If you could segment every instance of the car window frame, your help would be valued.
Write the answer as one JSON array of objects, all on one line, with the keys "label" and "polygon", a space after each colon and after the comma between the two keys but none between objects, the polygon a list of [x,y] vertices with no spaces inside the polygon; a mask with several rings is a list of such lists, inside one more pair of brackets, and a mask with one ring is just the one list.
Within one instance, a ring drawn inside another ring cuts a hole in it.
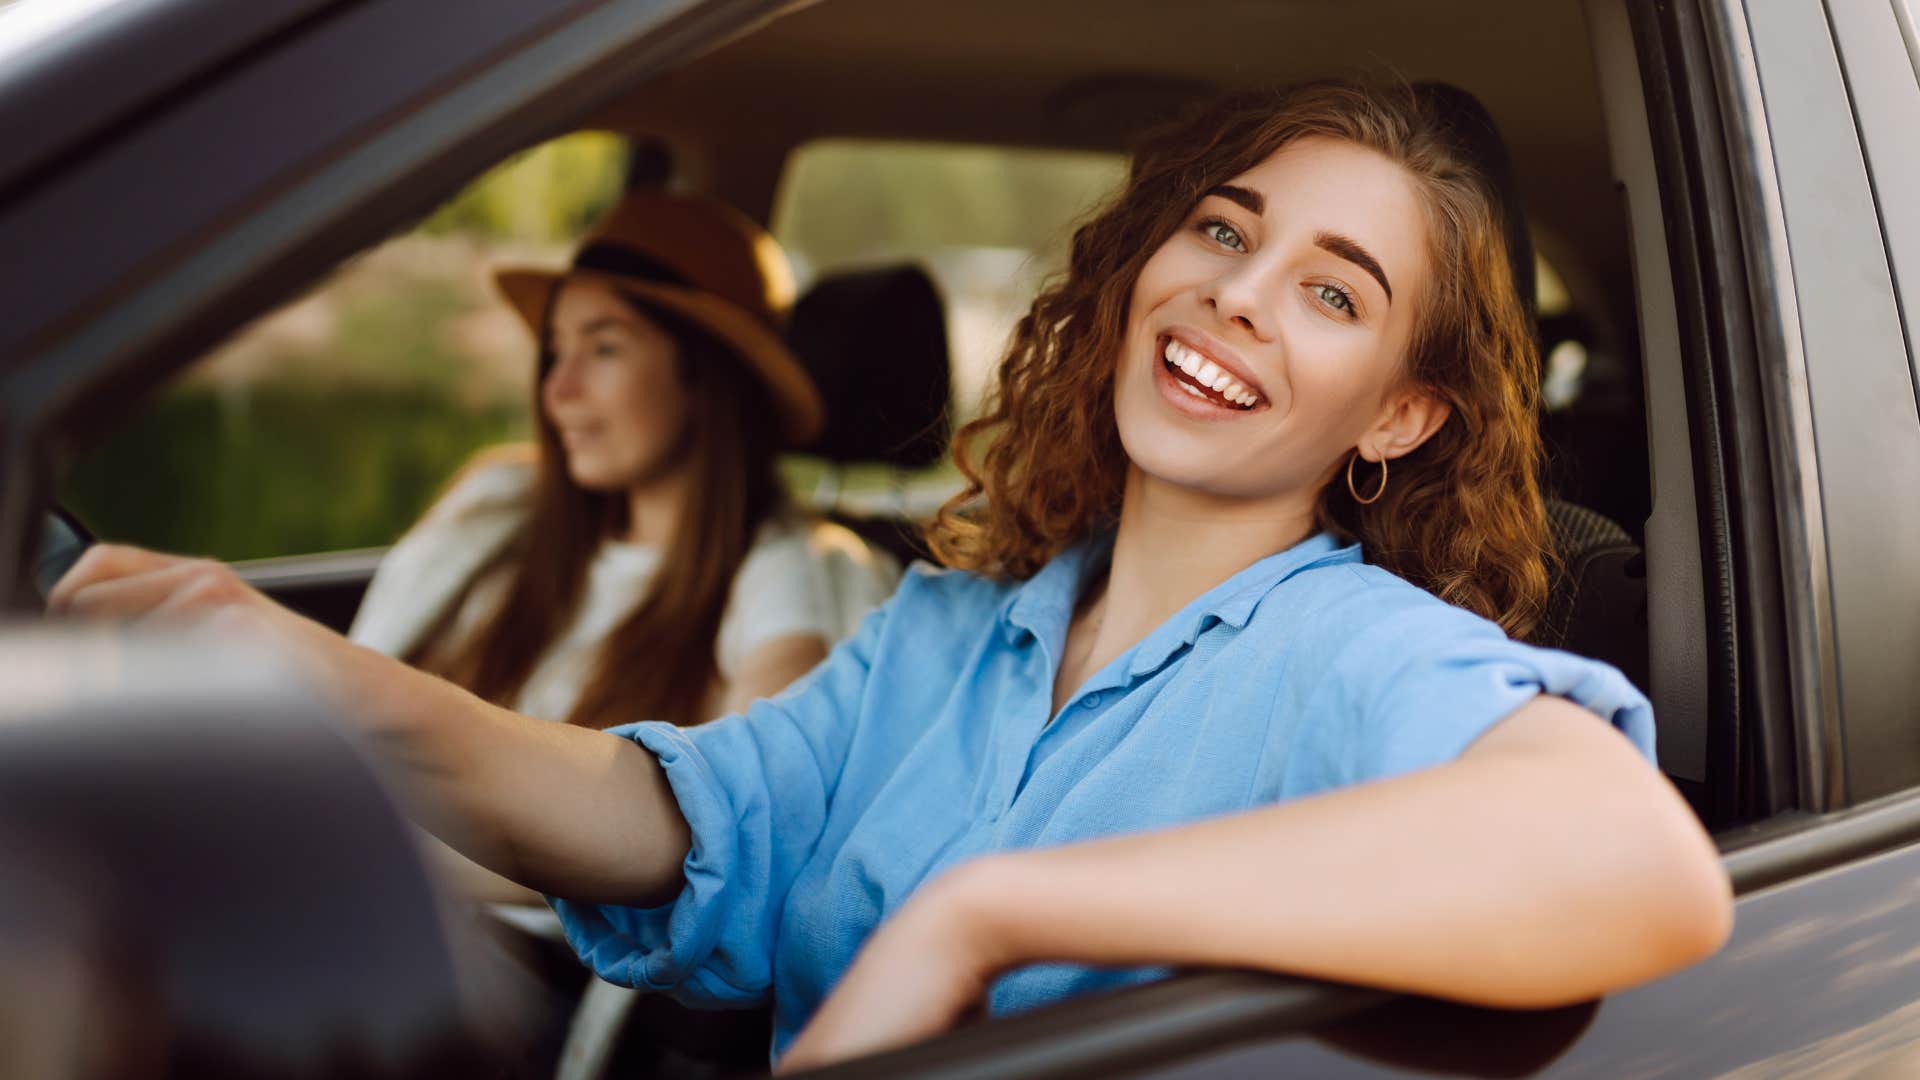
[{"label": "car window frame", "polygon": [[[1752,55],[1773,140],[1773,163],[1786,230],[1806,385],[1806,410],[1818,459],[1811,465],[1822,527],[1817,555],[1825,560],[1824,598],[1832,645],[1822,654],[1821,721],[1826,747],[1806,809],[1833,812],[1920,785],[1920,747],[1914,746],[1910,668],[1920,649],[1920,572],[1905,541],[1920,532],[1920,503],[1893,494],[1920,489],[1920,419],[1904,327],[1859,123],[1866,102],[1878,109],[1878,91],[1866,97],[1869,53],[1856,41],[1854,78],[1850,87],[1828,6],[1755,4],[1748,9]],[[1856,24],[1850,16],[1840,22],[1892,44],[1895,26]],[[1795,79],[1788,90],[1764,93],[1770,70]]]},{"label": "car window frame", "polygon": [[[487,166],[518,150],[579,127],[587,115],[622,92],[786,6],[785,0],[490,0],[449,25],[436,7],[390,0],[336,4],[337,14],[266,42],[246,65],[211,65],[154,112],[137,114],[36,175],[33,189],[0,204],[0,238],[22,263],[52,266],[73,254],[61,236],[83,235],[84,206],[33,197],[70,185],[103,193],[131,174],[183,185],[194,179],[150,135],[163,126],[205,146],[264,94],[274,72],[305,66],[320,70],[342,55],[389,57],[356,67],[355,84],[387,106],[345,115],[322,112],[327,130],[285,130],[248,150],[259,159],[247,174],[203,180],[194,195],[205,213],[191,222],[156,214],[123,271],[53,291],[37,281],[10,282],[8,308],[40,314],[40,323],[0,328],[0,483],[0,559],[14,570],[0,580],[0,610],[31,610],[29,575],[41,509],[52,494],[53,462],[66,441],[121,417],[134,402],[230,332],[238,322],[298,293],[343,260],[429,212]],[[372,45],[431,34],[442,52],[438,71]],[[39,297],[31,308],[12,302],[16,290]]]},{"label": "car window frame", "polygon": [[[1910,0],[1890,0],[1890,11],[1869,5],[1827,4],[1828,21],[1836,44],[1880,224],[1905,336],[1909,368],[1914,386],[1916,415],[1920,415],[1920,347],[1916,346],[1915,322],[1920,319],[1920,202],[1910,194],[1920,190],[1920,137],[1915,136],[1916,120],[1920,118],[1920,31],[1915,28]],[[1919,771],[1912,780],[1920,784]]]}]

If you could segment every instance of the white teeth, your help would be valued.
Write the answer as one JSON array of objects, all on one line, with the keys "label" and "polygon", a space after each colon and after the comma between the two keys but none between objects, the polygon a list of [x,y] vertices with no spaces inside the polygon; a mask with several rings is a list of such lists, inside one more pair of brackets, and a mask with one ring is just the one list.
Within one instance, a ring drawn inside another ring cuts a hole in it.
[{"label": "white teeth", "polygon": [[[1251,407],[1261,400],[1259,396],[1250,391],[1219,366],[1177,340],[1169,339],[1164,354],[1165,358],[1197,382],[1213,390],[1232,404],[1243,407]],[[1201,400],[1213,400],[1191,385],[1180,383],[1183,389]]]},{"label": "white teeth", "polygon": [[1202,361],[1192,350],[1188,349],[1179,342],[1170,339],[1165,352],[1165,357],[1177,367],[1191,375],[1196,374]]}]

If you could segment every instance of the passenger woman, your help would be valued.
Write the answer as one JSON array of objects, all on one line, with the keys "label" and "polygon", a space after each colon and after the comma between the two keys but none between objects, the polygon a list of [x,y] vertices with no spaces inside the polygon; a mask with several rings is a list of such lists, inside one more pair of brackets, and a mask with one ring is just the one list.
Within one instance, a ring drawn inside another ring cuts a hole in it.
[{"label": "passenger woman", "polygon": [[822,400],[803,367],[780,339],[779,319],[791,300],[792,278],[777,244],[740,214],[709,199],[639,190],[626,196],[583,242],[568,271],[500,268],[495,282],[540,344],[533,398],[538,440],[532,451],[482,454],[382,563],[349,634],[354,640],[426,667],[486,698],[532,716],[599,729],[638,715],[686,724],[705,720],[778,690],[823,658],[838,629],[819,563],[840,549],[811,550],[809,524],[786,507],[773,469],[776,450],[809,441],[823,425]]},{"label": "passenger woman", "polygon": [[274,630],[318,659],[444,810],[446,833],[482,862],[553,895],[573,945],[607,979],[719,1004],[774,999],[774,1049],[788,1065],[815,1064],[912,1040],[947,1027],[981,1002],[1002,1013],[1193,964],[1251,966],[1500,1006],[1539,1007],[1584,1000],[1689,964],[1716,948],[1730,928],[1729,886],[1708,837],[1653,764],[1650,705],[1611,667],[1512,641],[1541,615],[1547,584],[1535,406],[1539,367],[1508,268],[1495,197],[1413,91],[1332,82],[1230,98],[1142,145],[1117,196],[1076,234],[1066,275],[1040,295],[1012,339],[990,413],[958,441],[974,501],[952,503],[931,537],[950,570],[915,570],[849,642],[787,692],[702,728],[643,722],[605,734],[531,723],[441,683],[332,642],[215,571],[124,548],[93,554],[58,591],[69,610],[141,612],[198,581],[197,601]]}]

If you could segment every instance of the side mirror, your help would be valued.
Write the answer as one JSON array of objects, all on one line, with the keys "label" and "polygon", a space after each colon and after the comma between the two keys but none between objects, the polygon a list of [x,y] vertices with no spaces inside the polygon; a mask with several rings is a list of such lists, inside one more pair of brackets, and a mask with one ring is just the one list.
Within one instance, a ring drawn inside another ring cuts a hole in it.
[{"label": "side mirror", "polygon": [[33,1036],[0,1048],[0,1074],[40,1076],[43,1062],[74,1063],[49,1075],[219,1076],[402,1076],[482,1074],[495,1054],[482,1032],[502,1030],[504,1002],[482,992],[497,983],[440,904],[409,827],[371,765],[329,707],[270,660],[240,646],[114,631],[39,626],[0,635],[0,837],[0,957],[18,957],[0,981],[0,1029]]}]

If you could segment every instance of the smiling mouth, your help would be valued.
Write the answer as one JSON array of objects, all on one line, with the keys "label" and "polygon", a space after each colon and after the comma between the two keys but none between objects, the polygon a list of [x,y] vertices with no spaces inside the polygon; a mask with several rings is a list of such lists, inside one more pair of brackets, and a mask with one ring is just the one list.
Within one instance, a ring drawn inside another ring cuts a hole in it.
[{"label": "smiling mouth", "polygon": [[1197,399],[1222,408],[1249,412],[1263,404],[1265,399],[1247,387],[1203,355],[1171,337],[1164,337],[1161,351],[1161,361],[1181,389]]}]

